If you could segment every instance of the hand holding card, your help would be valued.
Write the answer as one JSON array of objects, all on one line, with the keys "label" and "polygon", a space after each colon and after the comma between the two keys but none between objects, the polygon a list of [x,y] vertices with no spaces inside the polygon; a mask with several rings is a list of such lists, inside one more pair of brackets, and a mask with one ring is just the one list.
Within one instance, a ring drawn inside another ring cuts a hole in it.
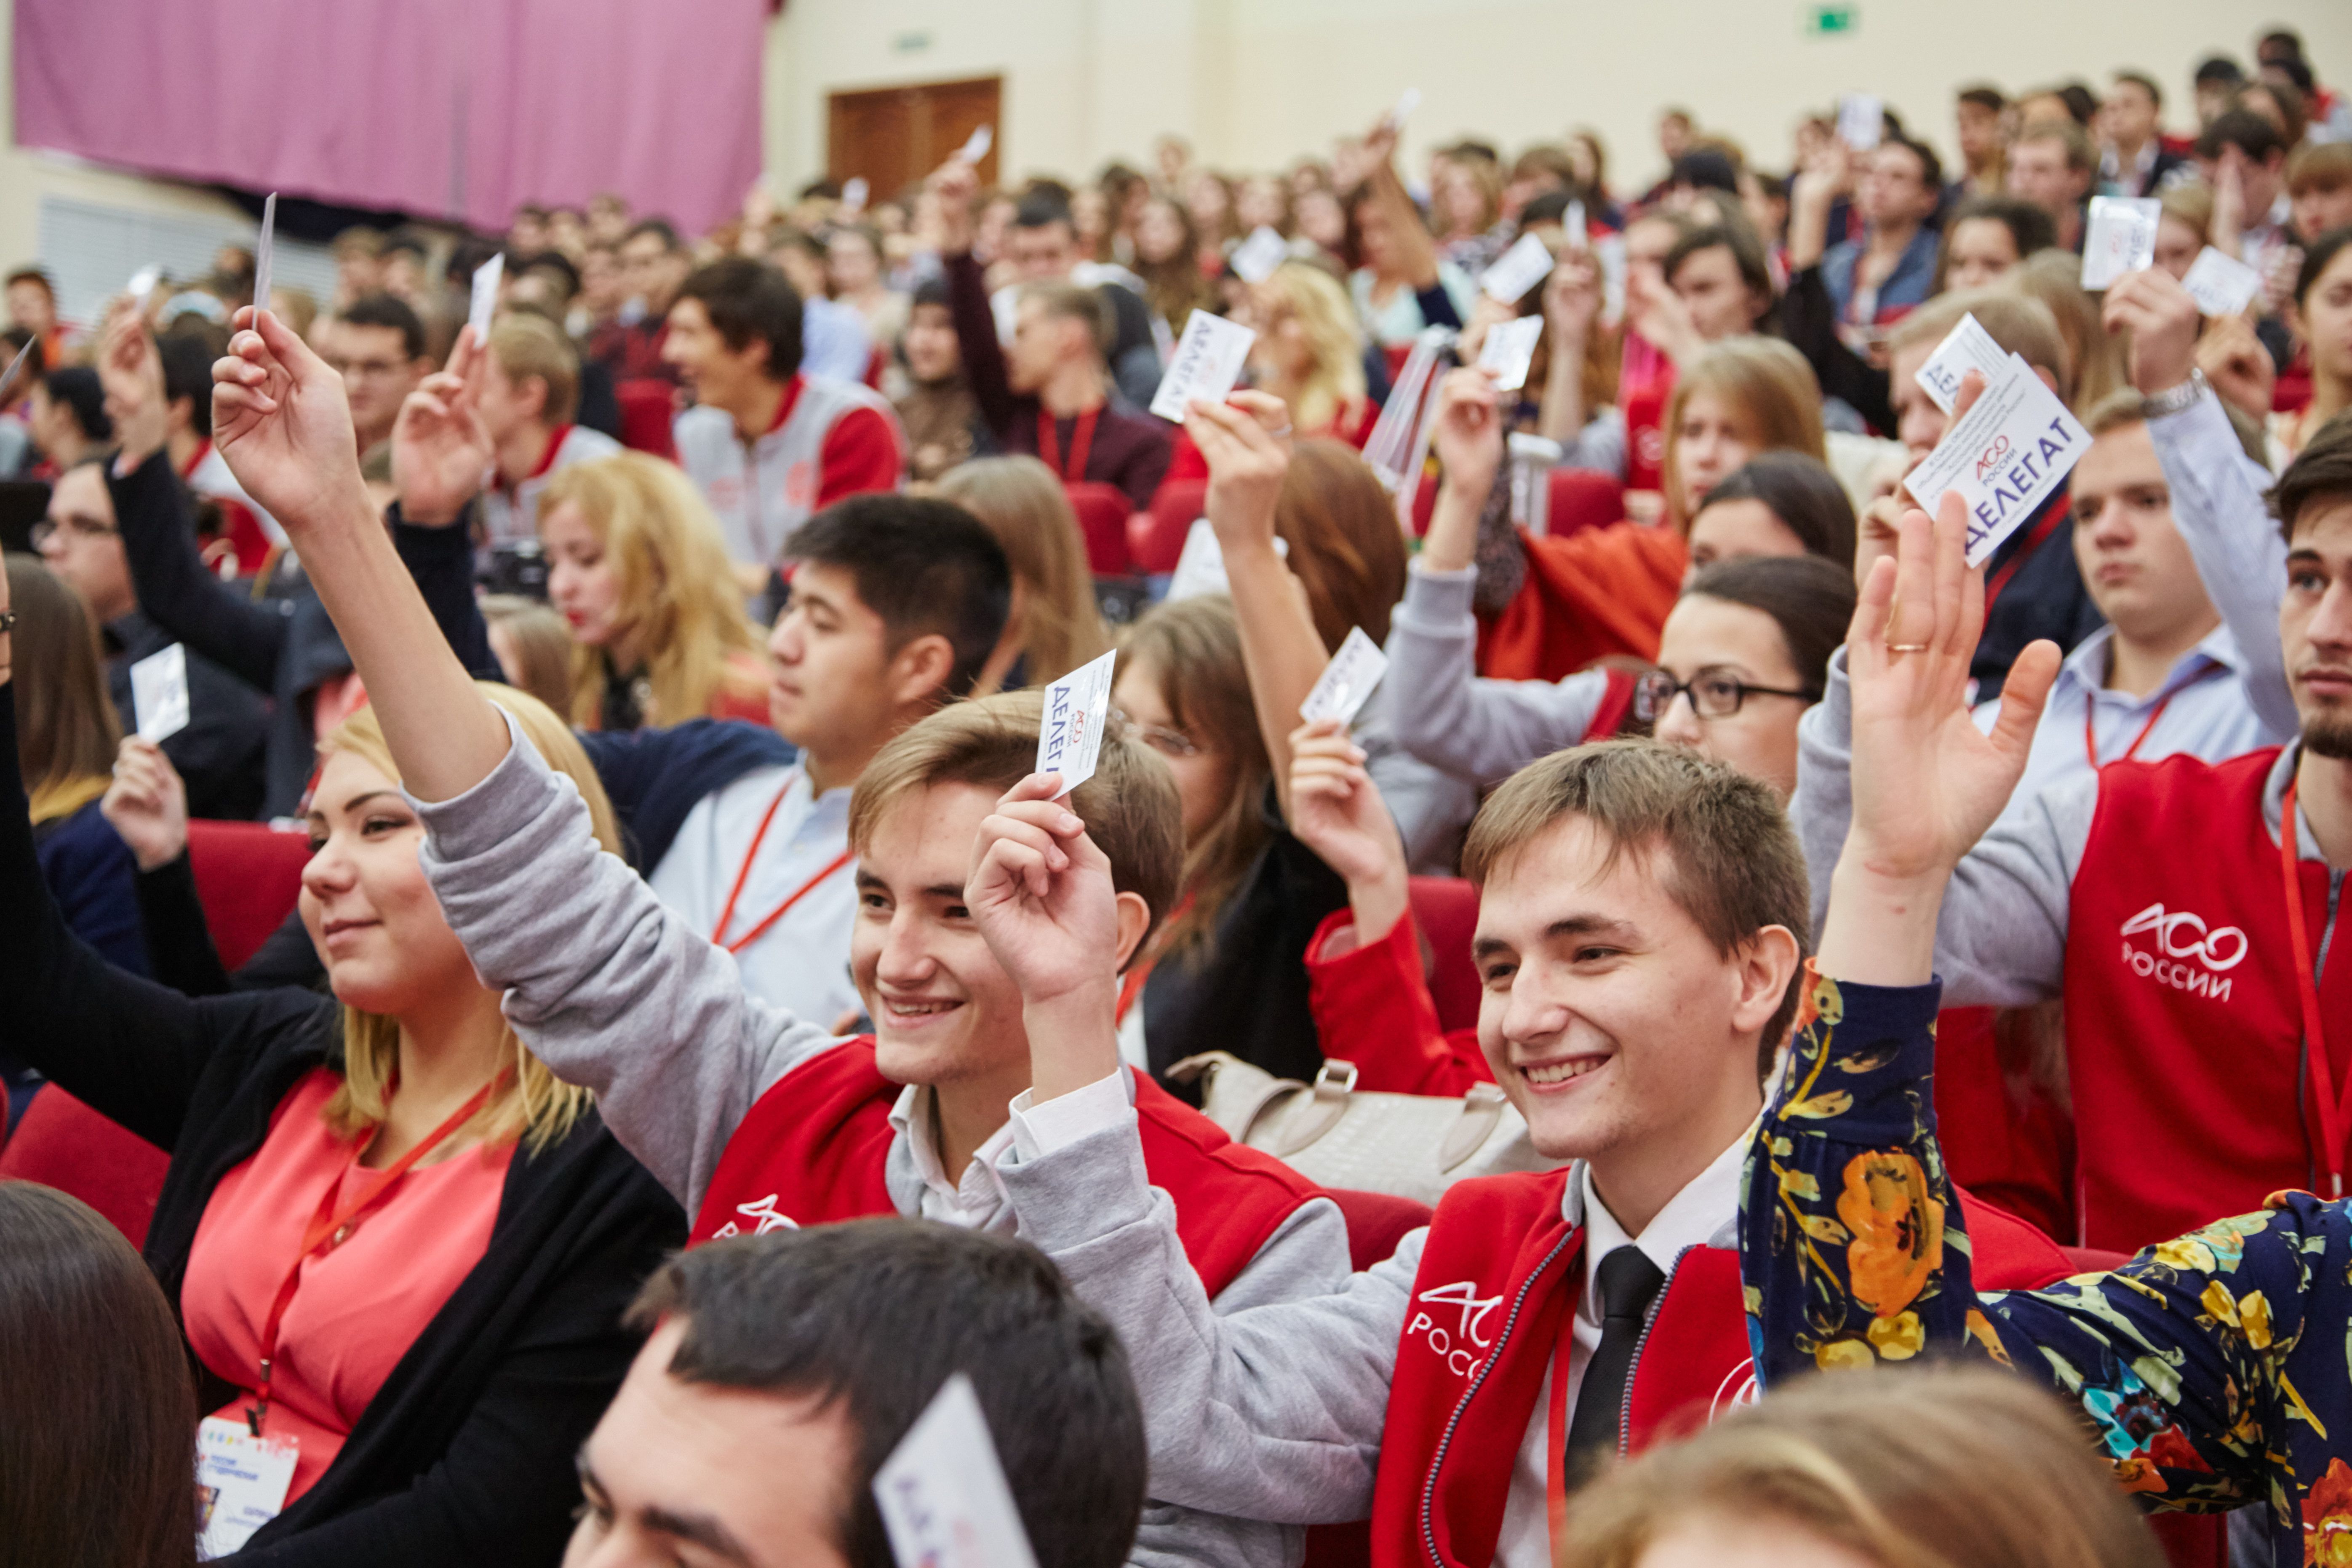
[{"label": "hand holding card", "polygon": [[1324,718],[1337,719],[1343,726],[1351,723],[1384,674],[1388,661],[1382,649],[1360,627],[1353,627],[1310,691],[1300,710],[1301,721],[1310,723]]},{"label": "hand holding card", "polygon": [[1906,487],[1929,516],[1937,516],[1943,495],[1957,489],[1968,508],[1967,562],[1979,567],[2009,536],[2050,501],[2089,445],[2089,434],[2022,358],[2012,354],[2004,372],[1990,380],[1982,397],[1948,428],[1940,443],[1906,480]]},{"label": "hand holding card", "polygon": [[274,220],[277,194],[273,192],[267,196],[255,251],[255,279],[253,299],[254,316],[248,326],[257,331],[260,312],[268,308],[271,296],[274,247]]},{"label": "hand holding card", "polygon": [[499,300],[505,266],[505,254],[499,251],[473,271],[467,325],[472,329],[474,344],[478,350],[486,344]]},{"label": "hand holding card", "polygon": [[2009,356],[1970,312],[1948,333],[1915,377],[1915,381],[1941,411],[1950,416],[1965,374],[1971,369],[1983,373],[1989,384],[2008,368]]},{"label": "hand holding card", "polygon": [[1034,771],[1059,774],[1058,797],[1066,797],[1095,773],[1109,710],[1117,656],[1114,649],[1048,685],[1045,692],[1045,710]]},{"label": "hand holding card", "polygon": [[1181,425],[1192,402],[1222,403],[1229,395],[1244,368],[1255,333],[1244,326],[1196,309],[1188,319],[1172,359],[1149,409],[1152,415]]},{"label": "hand holding card", "polygon": [[1514,391],[1525,386],[1534,353],[1541,338],[1545,323],[1543,315],[1514,317],[1489,329],[1480,354],[1477,365],[1496,371],[1494,384],[1496,391]]}]

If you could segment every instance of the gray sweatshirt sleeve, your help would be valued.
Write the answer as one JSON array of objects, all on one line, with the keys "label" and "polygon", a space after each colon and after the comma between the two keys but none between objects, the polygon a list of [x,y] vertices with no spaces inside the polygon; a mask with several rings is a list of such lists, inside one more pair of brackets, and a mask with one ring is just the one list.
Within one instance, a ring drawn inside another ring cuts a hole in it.
[{"label": "gray sweatshirt sleeve", "polygon": [[1626,427],[1622,411],[1612,405],[1593,414],[1574,439],[1562,445],[1562,456],[1555,467],[1590,469],[1622,480],[1628,472]]},{"label": "gray sweatshirt sleeve", "polygon": [[[2081,863],[2097,804],[2097,776],[2089,773],[2049,785],[2021,809],[2008,811],[1960,862],[1945,896],[1937,929],[1936,970],[1943,982],[1945,1005],[2021,1006],[2056,996],[2062,990],[2071,883]],[[1832,656],[1825,698],[1800,721],[1799,784],[1789,805],[1807,861],[1816,932],[1827,910],[1831,880],[1851,822],[1851,695],[1843,647]]]},{"label": "gray sweatshirt sleeve", "polygon": [[1409,752],[1435,768],[1486,784],[1497,784],[1528,763],[1581,742],[1607,690],[1606,674],[1595,671],[1571,675],[1559,682],[1487,679],[1474,676],[1477,626],[1471,606],[1475,571],[1437,572],[1415,564],[1409,573],[1406,593],[1393,617],[1389,642],[1390,717],[1399,741]]},{"label": "gray sweatshirt sleeve", "polygon": [[1393,1258],[1364,1274],[1327,1274],[1328,1240],[1317,1231],[1338,1217],[1296,1219],[1281,1263],[1272,1243],[1213,1307],[1180,1245],[1171,1197],[1149,1185],[1133,1115],[1048,1154],[1001,1161],[999,1170],[1021,1218],[1021,1235],[1048,1252],[1079,1296],[1112,1321],[1129,1351],[1148,1424],[1153,1499],[1237,1518],[1299,1524],[1352,1520],[1367,1516],[1395,1353],[1423,1236],[1411,1234]]},{"label": "gray sweatshirt sleeve", "polygon": [[2242,683],[2270,742],[2293,739],[2300,726],[2284,668],[2276,616],[2285,588],[2286,542],[2263,496],[2272,476],[2246,455],[2216,396],[2208,394],[2178,413],[2148,422],[2148,430],[2166,477],[2173,518],[2214,606],[2245,659]]},{"label": "gray sweatshirt sleeve", "polygon": [[754,1100],[789,1068],[834,1045],[824,1031],[749,994],[732,961],[678,918],[624,861],[595,845],[586,805],[571,780],[552,772],[509,721],[510,749],[497,769],[466,793],[441,804],[414,803],[428,831],[422,861],[436,895],[484,984],[504,992],[503,1010],[522,1040],[560,1079],[594,1090],[603,1118],[619,1140],[694,1215],[725,1143]]}]

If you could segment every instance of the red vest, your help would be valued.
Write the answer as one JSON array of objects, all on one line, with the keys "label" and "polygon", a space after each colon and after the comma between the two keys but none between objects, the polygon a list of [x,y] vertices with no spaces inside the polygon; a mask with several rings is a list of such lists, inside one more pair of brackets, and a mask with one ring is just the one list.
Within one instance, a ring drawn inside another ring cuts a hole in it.
[{"label": "red vest", "polygon": [[[742,1233],[747,1221],[752,1233],[897,1213],[885,1181],[886,1159],[894,1135],[888,1115],[903,1088],[879,1074],[873,1038],[860,1036],[790,1069],[754,1103],[726,1143],[694,1226],[688,1245]],[[1274,1158],[1233,1142],[1213,1123],[1138,1074],[1136,1098],[1145,1163],[1151,1184],[1169,1193],[1177,1207],[1179,1240],[1212,1299],[1244,1268],[1283,1221],[1320,1190]]]},{"label": "red vest", "polygon": [[[2106,767],[2084,856],[2072,884],[2064,973],[2066,1046],[2076,1125],[2082,1239],[2089,1246],[2129,1252],[2233,1214],[2255,1211],[2274,1190],[2324,1186],[2326,1173],[2315,1143],[2319,1116],[2300,1080],[2303,1029],[2294,965],[2309,960],[2294,952],[2281,883],[2280,849],[2263,819],[2263,789],[2280,752],[2271,747],[2214,765],[2186,755]],[[2336,1022],[2327,1040],[2336,1084],[2344,1084],[2352,1038],[2352,942],[2324,938],[2331,921],[2330,874],[2324,863],[2305,860],[2300,877],[2310,939],[2329,959],[2319,983],[2322,1017]]]},{"label": "red vest", "polygon": [[[1487,1568],[1493,1558],[1514,1468],[1563,1329],[1582,1285],[1581,1233],[1566,1224],[1560,1203],[1570,1170],[1465,1180],[1447,1190],[1429,1227],[1396,1357],[1375,1488],[1371,1531],[1374,1568]],[[1682,1254],[1664,1288],[1630,1374],[1625,1425],[1627,1451],[1758,1396],[1737,1249],[1700,1246]],[[1979,1289],[2034,1289],[2074,1272],[2064,1255],[2047,1237],[2001,1212],[1960,1194]]]}]

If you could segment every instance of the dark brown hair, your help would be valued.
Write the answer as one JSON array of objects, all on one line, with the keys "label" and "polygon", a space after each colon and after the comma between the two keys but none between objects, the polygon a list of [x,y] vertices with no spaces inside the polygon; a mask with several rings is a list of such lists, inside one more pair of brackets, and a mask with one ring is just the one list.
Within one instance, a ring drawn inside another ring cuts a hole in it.
[{"label": "dark brown hair", "polygon": [[173,1568],[195,1562],[194,1396],[178,1327],[156,1279],[120,1232],[78,1199],[33,1183],[8,1181],[0,1188],[0,1563],[42,1568]]},{"label": "dark brown hair", "polygon": [[2303,515],[2318,505],[2352,500],[2352,411],[2334,416],[2313,435],[2284,471],[2266,499],[2290,545]]},{"label": "dark brown hair", "polygon": [[16,614],[13,661],[16,696],[19,763],[27,795],[34,799],[36,821],[43,819],[42,795],[70,788],[79,782],[110,778],[121,734],[120,722],[106,684],[96,628],[79,595],[33,556],[10,553],[5,562],[11,606]]},{"label": "dark brown hair", "polygon": [[1276,529],[1289,547],[1286,563],[1305,587],[1311,615],[1327,650],[1336,652],[1351,627],[1360,626],[1375,644],[1386,643],[1391,612],[1404,593],[1408,560],[1393,502],[1358,452],[1342,441],[1314,438],[1297,443],[1276,504]]},{"label": "dark brown hair", "polygon": [[1829,658],[1845,640],[1856,604],[1857,589],[1851,567],[1822,554],[1737,557],[1711,564],[1697,574],[1684,591],[1684,596],[1701,595],[1759,611],[1771,618],[1780,631],[1787,654],[1804,688],[1817,697],[1825,686]]}]

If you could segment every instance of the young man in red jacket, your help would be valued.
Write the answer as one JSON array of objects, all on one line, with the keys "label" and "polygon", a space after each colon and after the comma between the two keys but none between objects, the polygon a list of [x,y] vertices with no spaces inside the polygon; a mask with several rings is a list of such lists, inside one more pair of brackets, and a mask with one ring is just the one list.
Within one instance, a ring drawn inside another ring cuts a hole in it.
[{"label": "young man in red jacket", "polygon": [[[1740,1171],[1767,1070],[1793,1015],[1808,919],[1802,859],[1780,803],[1761,783],[1649,742],[1612,742],[1558,753],[1520,772],[1491,798],[1472,829],[1465,866],[1483,888],[1476,950],[1486,985],[1479,1044],[1540,1151],[1571,1168],[1459,1183],[1392,1258],[1325,1295],[1221,1315],[1187,1262],[1181,1194],[1156,1191],[1148,1139],[1098,1086],[1118,1080],[1113,885],[1077,817],[1053,803],[1054,780],[1024,780],[990,818],[966,894],[978,926],[1021,992],[1034,1059],[1032,1133],[996,1166],[1024,1227],[1133,1346],[1150,1424],[1155,1493],[1229,1515],[1307,1523],[1371,1517],[1375,1564],[1532,1568],[1552,1563],[1555,1520],[1595,1457],[1640,1446],[1674,1418],[1707,1415],[1750,1396],[1753,1382],[1734,1240]],[[2055,1245],[1996,1210],[1969,1206],[1979,1266],[2014,1285],[2069,1272]],[[2030,734],[2033,703],[2021,703],[2001,724]],[[1364,786],[1333,769],[1333,790]]]}]

